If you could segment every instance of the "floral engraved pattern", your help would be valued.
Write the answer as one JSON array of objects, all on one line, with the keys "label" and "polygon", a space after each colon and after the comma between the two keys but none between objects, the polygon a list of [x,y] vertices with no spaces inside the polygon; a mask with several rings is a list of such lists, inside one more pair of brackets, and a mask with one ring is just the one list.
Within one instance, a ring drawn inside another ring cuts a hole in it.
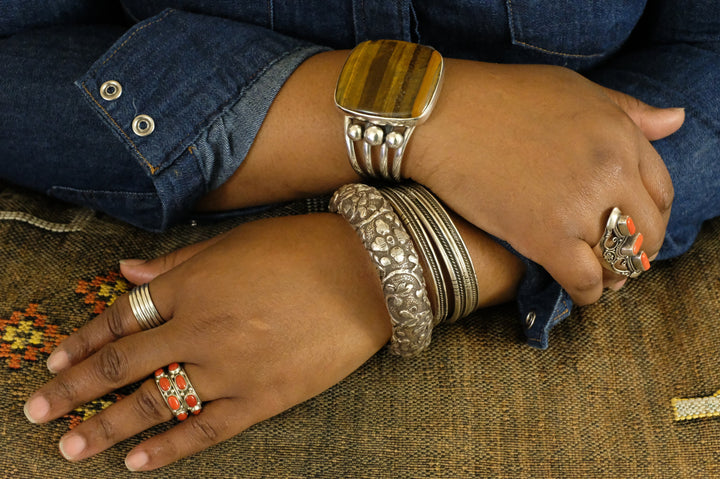
[{"label": "floral engraved pattern", "polygon": [[337,190],[330,203],[330,211],[340,213],[353,227],[361,238],[373,261],[381,280],[393,328],[393,335],[390,349],[393,353],[405,356],[410,356],[419,353],[429,345],[433,323],[433,313],[428,297],[422,269],[411,238],[388,202],[377,189],[361,184],[344,185]]}]

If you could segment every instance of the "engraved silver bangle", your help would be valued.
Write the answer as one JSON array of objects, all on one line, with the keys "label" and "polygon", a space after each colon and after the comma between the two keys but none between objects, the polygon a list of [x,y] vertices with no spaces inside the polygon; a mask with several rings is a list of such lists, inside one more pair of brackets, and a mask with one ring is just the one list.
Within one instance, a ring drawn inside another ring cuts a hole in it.
[{"label": "engraved silver bangle", "polygon": [[370,255],[380,277],[393,331],[390,347],[391,352],[403,356],[412,356],[424,350],[430,343],[433,324],[433,313],[427,294],[426,286],[418,254],[407,232],[388,202],[377,189],[363,184],[350,184],[342,187],[335,192],[329,204],[330,211],[341,214],[357,232]]},{"label": "engraved silver bangle", "polygon": [[380,187],[379,190],[392,206],[402,221],[420,253],[420,260],[424,270],[432,273],[425,279],[431,303],[435,305],[434,326],[446,319],[448,314],[448,299],[447,286],[441,265],[431,241],[417,214],[406,196],[399,193],[395,188],[387,187]]},{"label": "engraved silver bangle", "polygon": [[446,210],[437,198],[424,186],[413,183],[398,186],[401,191],[408,192],[425,207],[430,215],[439,223],[441,231],[447,236],[442,244],[450,247],[449,256],[454,259],[451,264],[459,267],[460,278],[461,298],[465,303],[459,304],[460,312],[459,316],[450,318],[450,322],[470,314],[477,308],[479,300],[479,288],[476,273],[466,245]]}]

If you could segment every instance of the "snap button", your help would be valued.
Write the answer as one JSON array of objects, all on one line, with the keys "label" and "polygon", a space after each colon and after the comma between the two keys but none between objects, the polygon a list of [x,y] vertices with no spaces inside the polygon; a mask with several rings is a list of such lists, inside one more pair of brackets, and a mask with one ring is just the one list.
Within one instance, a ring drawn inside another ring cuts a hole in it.
[{"label": "snap button", "polygon": [[110,80],[105,82],[101,85],[100,92],[101,97],[107,101],[111,101],[116,99],[120,97],[122,93],[122,87],[120,83],[114,80]]},{"label": "snap button", "polygon": [[530,311],[527,315],[525,319],[526,327],[528,329],[532,328],[533,325],[536,319],[536,315],[535,311]]},{"label": "snap button", "polygon": [[132,123],[132,128],[135,134],[139,136],[146,136],[151,134],[154,130],[155,126],[154,121],[151,116],[146,115],[142,114],[135,117]]}]

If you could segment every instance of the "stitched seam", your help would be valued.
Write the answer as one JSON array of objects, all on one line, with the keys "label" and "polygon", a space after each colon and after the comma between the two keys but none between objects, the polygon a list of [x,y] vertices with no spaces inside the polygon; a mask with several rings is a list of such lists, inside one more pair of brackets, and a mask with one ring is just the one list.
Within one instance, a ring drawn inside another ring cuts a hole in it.
[{"label": "stitched seam", "polygon": [[508,21],[512,37],[512,41],[516,44],[520,45],[546,53],[555,55],[559,55],[574,58],[592,58],[602,56],[604,55],[602,53],[592,54],[573,54],[560,52],[547,49],[524,42],[518,41],[515,37],[515,30],[512,0],[507,0],[509,18]]},{"label": "stitched seam", "polygon": [[569,309],[567,306],[567,301],[562,301],[563,305],[565,309],[563,311],[559,312],[550,319],[551,322],[554,322],[558,321],[560,317],[564,315],[569,313]]},{"label": "stitched seam", "polygon": [[145,164],[150,170],[153,175],[156,172],[158,168],[154,166],[146,159],[132,140],[123,129],[107,111],[96,99],[87,87],[85,82],[83,82],[82,85],[86,93],[92,100],[110,120],[117,128],[127,140],[135,151],[138,154]]},{"label": "stitched seam", "polygon": [[100,67],[105,65],[115,55],[137,34],[141,31],[150,26],[163,21],[166,17],[175,12],[175,10],[168,10],[163,16],[147,24],[140,27],[133,31],[130,36],[109,55],[93,72],[94,75],[98,71]]},{"label": "stitched seam", "polygon": [[603,53],[589,54],[574,54],[555,51],[536,46],[525,42],[514,40],[516,44],[520,45],[546,53],[551,54],[574,58],[589,58],[600,57],[604,55]]}]

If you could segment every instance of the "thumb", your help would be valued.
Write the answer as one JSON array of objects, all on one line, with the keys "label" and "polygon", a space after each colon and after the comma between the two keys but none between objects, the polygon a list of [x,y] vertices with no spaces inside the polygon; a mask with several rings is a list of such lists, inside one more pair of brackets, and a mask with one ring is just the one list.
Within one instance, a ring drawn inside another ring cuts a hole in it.
[{"label": "thumb", "polygon": [[170,270],[216,243],[225,235],[222,234],[210,239],[184,247],[159,257],[150,260],[130,259],[120,260],[120,270],[124,277],[134,284],[141,284],[149,282],[158,276]]},{"label": "thumb", "polygon": [[676,131],[682,126],[685,116],[685,112],[683,108],[658,108],[647,104],[632,96],[607,88],[603,88],[605,92],[610,98],[615,103],[624,111],[643,132],[649,141],[658,140],[668,136]]}]

